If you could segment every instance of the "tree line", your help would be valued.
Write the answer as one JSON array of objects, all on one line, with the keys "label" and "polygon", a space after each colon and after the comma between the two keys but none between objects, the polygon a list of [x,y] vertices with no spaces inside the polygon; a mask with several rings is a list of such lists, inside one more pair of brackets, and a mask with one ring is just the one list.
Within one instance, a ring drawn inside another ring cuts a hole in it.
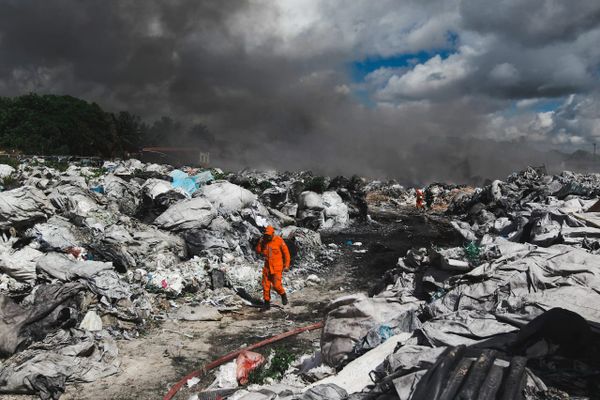
[{"label": "tree line", "polygon": [[165,116],[151,123],[145,122],[138,116],[126,111],[113,113],[105,111],[96,103],[90,103],[75,97],[63,95],[41,95],[33,93],[16,97],[0,97],[0,148],[4,150],[16,150],[26,154],[53,155],[68,155],[114,157],[121,156],[126,153],[134,153],[146,146],[185,146],[190,144],[208,146],[214,143],[214,138],[206,126],[198,123],[187,129],[181,122]]}]

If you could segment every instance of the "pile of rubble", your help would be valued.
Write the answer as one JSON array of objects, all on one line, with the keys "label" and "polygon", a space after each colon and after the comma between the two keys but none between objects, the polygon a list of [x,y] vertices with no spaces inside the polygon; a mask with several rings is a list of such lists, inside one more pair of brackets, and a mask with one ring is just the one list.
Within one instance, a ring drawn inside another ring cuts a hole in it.
[{"label": "pile of rubble", "polygon": [[[0,352],[0,393],[37,393],[43,398],[58,398],[68,383],[91,381],[118,372],[119,361],[115,339],[130,339],[138,336],[149,320],[172,319],[218,320],[220,312],[238,308],[259,291],[261,262],[253,249],[265,225],[272,224],[287,242],[293,255],[288,291],[299,290],[307,278],[333,260],[337,250],[322,245],[319,231],[345,229],[362,212],[357,206],[365,195],[347,180],[320,180],[307,173],[298,174],[248,171],[227,175],[219,170],[175,169],[167,165],[145,164],[136,160],[109,162],[97,166],[51,163],[41,158],[24,159],[16,166],[0,165],[0,175],[4,190],[0,192]],[[245,293],[246,300],[235,293]]]},{"label": "pile of rubble", "polygon": [[[251,386],[237,392],[231,399],[434,399],[597,399],[600,392],[600,227],[600,175],[564,173],[549,177],[541,171],[531,168],[482,188],[473,189],[442,187],[437,194],[448,204],[448,213],[453,225],[465,238],[464,247],[413,249],[386,273],[378,287],[384,289],[370,297],[360,294],[339,298],[330,304],[322,333],[320,351],[310,358],[298,360],[281,381],[266,386]],[[409,192],[399,189],[399,195]]]}]

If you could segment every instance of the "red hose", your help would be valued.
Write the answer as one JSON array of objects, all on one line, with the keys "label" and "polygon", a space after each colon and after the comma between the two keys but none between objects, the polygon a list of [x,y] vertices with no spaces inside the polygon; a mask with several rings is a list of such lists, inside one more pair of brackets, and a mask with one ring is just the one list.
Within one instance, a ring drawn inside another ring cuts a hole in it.
[{"label": "red hose", "polygon": [[299,328],[286,332],[285,332],[249,346],[245,348],[234,351],[206,365],[200,369],[190,373],[184,377],[174,385],[164,397],[163,400],[171,400],[186,382],[190,379],[201,375],[219,366],[224,363],[234,359],[243,351],[250,351],[278,341],[291,336],[294,336],[303,332],[323,328],[323,322],[319,322],[311,325]]}]

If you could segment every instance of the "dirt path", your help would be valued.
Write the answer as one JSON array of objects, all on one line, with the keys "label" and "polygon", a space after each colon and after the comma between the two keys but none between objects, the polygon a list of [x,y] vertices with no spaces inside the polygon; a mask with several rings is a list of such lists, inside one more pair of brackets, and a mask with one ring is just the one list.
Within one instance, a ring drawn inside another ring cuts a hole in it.
[{"label": "dirt path", "polygon": [[[169,388],[183,376],[220,356],[244,346],[288,330],[322,320],[326,305],[332,300],[345,294],[368,290],[384,271],[394,266],[399,256],[403,256],[410,247],[426,246],[433,243],[440,245],[456,245],[461,241],[443,219],[406,212],[399,215],[380,215],[381,224],[370,224],[340,233],[323,235],[324,244],[334,243],[341,247],[341,254],[334,264],[321,274],[321,284],[310,286],[290,295],[291,304],[284,308],[274,307],[270,312],[262,312],[254,308],[246,307],[238,312],[226,314],[220,322],[204,322],[166,321],[150,330],[144,337],[129,341],[118,341],[121,362],[121,373],[93,383],[70,385],[62,399],[71,400],[112,399],[161,399]],[[300,354],[312,353],[319,348],[320,332],[316,331],[301,334],[277,344]],[[214,378],[210,374],[193,390],[199,390],[211,382]],[[186,387],[175,399],[187,399],[191,392]],[[363,243],[360,247],[347,245],[348,241]],[[25,396],[10,396],[18,400],[37,397]],[[275,294],[274,303],[279,305],[279,298]],[[368,250],[357,254],[356,250]]]}]

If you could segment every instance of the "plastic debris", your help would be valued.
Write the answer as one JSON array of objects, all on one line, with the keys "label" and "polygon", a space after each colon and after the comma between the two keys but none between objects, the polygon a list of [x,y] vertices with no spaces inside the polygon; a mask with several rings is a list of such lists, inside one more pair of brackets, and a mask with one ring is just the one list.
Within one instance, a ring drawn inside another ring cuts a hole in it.
[{"label": "plastic debris", "polygon": [[236,374],[237,380],[239,384],[244,385],[248,383],[250,373],[259,367],[267,361],[261,354],[253,352],[248,351],[244,351],[237,357],[236,362],[237,371]]},{"label": "plastic debris", "polygon": [[78,328],[93,332],[102,330],[102,321],[100,317],[95,312],[90,310],[86,314],[80,324]]}]

